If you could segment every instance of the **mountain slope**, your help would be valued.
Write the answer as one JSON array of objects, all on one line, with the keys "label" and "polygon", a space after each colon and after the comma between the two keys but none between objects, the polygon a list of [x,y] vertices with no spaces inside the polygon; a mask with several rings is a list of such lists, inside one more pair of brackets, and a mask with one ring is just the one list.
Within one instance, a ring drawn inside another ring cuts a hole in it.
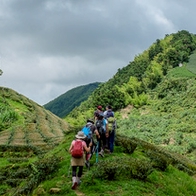
[{"label": "mountain slope", "polygon": [[50,112],[46,110],[41,106],[22,95],[18,93],[11,89],[0,87],[0,107],[1,111],[0,118],[0,145],[13,146],[31,146],[49,148],[58,143],[63,139],[65,133],[68,129],[68,124],[64,121]]},{"label": "mountain slope", "polygon": [[66,116],[69,113],[76,107],[80,105],[80,103],[86,100],[89,96],[101,83],[95,82],[97,83],[92,83],[85,85],[80,86],[72,89],[61,95],[55,99],[44,105],[44,107],[52,112],[58,116],[62,118]]},{"label": "mountain slope", "polygon": [[196,48],[196,36],[187,31],[183,30],[176,33],[170,35],[166,35],[164,39],[158,39],[146,50],[141,54],[135,57],[134,61],[130,62],[128,65],[121,69],[110,79],[106,82],[100,85],[92,94],[88,99],[89,100],[83,102],[76,110],[72,110],[66,118],[66,120],[75,124],[81,123],[80,119],[86,119],[90,112],[91,112],[95,109],[97,105],[101,105],[105,107],[107,104],[112,105],[115,111],[119,110],[129,105],[133,105],[136,107],[140,107],[143,105],[148,104],[148,92],[156,88],[156,87],[162,80],[167,74],[170,70],[183,64],[185,65],[189,60],[190,56]]},{"label": "mountain slope", "polygon": [[[195,154],[196,150],[195,140],[196,136],[195,129],[196,125],[195,116],[196,111],[195,107],[196,91],[195,75],[196,71],[195,51],[196,45],[196,36],[185,31],[181,31],[175,34],[168,35],[162,40],[157,41],[139,56],[125,68],[126,73],[122,73],[118,72],[114,77],[94,91],[92,95],[75,110],[72,111],[65,119],[70,123],[80,127],[85,120],[91,112],[92,116],[96,105],[102,104],[104,106],[109,102],[114,107],[116,116],[118,119],[118,133],[132,137],[136,137],[157,145],[162,146],[170,151],[185,155],[196,163],[196,158]],[[122,119],[120,110],[131,105],[127,115],[127,119]],[[123,80],[127,72],[133,72],[128,81],[120,85],[119,79]],[[137,65],[141,66],[142,62],[146,62],[143,67],[146,69],[140,72],[143,74],[138,75]],[[156,49],[159,45],[163,49]],[[132,71],[137,69],[136,73]],[[117,76],[116,84],[114,83]],[[113,88],[109,85],[113,84]]]}]

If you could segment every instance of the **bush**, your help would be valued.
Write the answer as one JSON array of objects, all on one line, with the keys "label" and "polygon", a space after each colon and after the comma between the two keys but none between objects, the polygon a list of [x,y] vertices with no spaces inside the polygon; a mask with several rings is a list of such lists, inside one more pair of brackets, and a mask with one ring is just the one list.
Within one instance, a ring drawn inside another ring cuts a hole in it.
[{"label": "bush", "polygon": [[160,169],[161,171],[165,171],[171,162],[171,160],[163,154],[158,152],[149,150],[147,153],[147,154],[151,160],[152,162],[153,167],[157,169]]},{"label": "bush", "polygon": [[121,176],[122,177],[139,179],[140,180],[144,180],[152,173],[153,169],[151,162],[146,160],[142,160],[124,157],[117,157],[119,158],[115,158],[107,160],[103,160],[99,162],[96,168],[93,172],[93,177],[98,178],[109,180],[114,180]]},{"label": "bush", "polygon": [[151,163],[149,161],[145,160],[139,160],[136,159],[131,162],[130,163],[131,168],[130,172],[130,176],[133,178],[141,180],[146,180],[146,179],[148,176],[149,175],[153,172],[153,168]]},{"label": "bush", "polygon": [[116,136],[116,140],[115,144],[118,146],[124,147],[123,148],[125,153],[127,153],[132,154],[135,150],[137,146],[137,144],[133,139],[123,136],[118,135]]}]

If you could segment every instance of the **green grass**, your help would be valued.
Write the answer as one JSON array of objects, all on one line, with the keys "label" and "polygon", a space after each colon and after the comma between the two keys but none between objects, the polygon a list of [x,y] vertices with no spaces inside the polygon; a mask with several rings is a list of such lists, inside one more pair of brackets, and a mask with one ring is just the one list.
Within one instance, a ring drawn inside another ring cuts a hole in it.
[{"label": "green grass", "polygon": [[181,66],[183,67],[178,67],[174,68],[171,70],[169,72],[167,76],[169,78],[175,78],[184,77],[188,78],[195,77],[196,72],[196,68],[195,67],[195,72],[190,69],[190,65],[189,63],[186,65]]},{"label": "green grass", "polygon": [[187,65],[187,69],[193,73],[196,74],[196,50],[190,57],[189,61]]},{"label": "green grass", "polygon": [[138,180],[131,179],[131,180],[124,177],[123,179],[116,181],[101,181],[95,180],[94,184],[87,186],[83,183],[79,189],[86,195],[98,196],[103,194],[104,196],[107,195],[112,195],[116,196],[120,195],[124,196],[133,195],[137,196],[138,195],[142,195],[147,196],[151,195],[158,196],[164,196],[169,195],[167,196],[188,195],[192,195],[196,192],[195,181],[186,174],[177,170],[170,166],[167,170],[167,171],[163,173],[163,172],[156,171],[152,173],[149,177],[147,181],[143,182]]},{"label": "green grass", "polygon": [[[124,196],[133,195],[137,196],[138,195],[151,196],[149,195],[159,196],[163,196],[167,195],[171,196],[184,195],[194,195],[196,192],[196,181],[190,176],[186,173],[179,170],[170,165],[165,172],[157,170],[155,170],[150,174],[146,180],[139,180],[132,178],[128,177],[128,175],[117,176],[117,179],[109,181],[95,177],[93,177],[98,166],[95,162],[95,155],[91,160],[91,169],[89,172],[85,167],[82,179],[82,184],[77,188],[77,192],[81,193],[84,195],[98,196],[102,195],[107,196],[111,195],[116,196],[120,195]],[[60,188],[60,193],[51,195],[68,195],[72,196],[77,195],[75,191],[71,190],[71,185],[70,158],[70,154],[66,151],[73,138],[74,134],[71,134],[66,137],[65,142],[56,148],[51,152],[48,155],[52,153],[63,158],[59,165],[58,171],[51,175],[50,179],[47,180],[40,184],[39,187],[34,190],[34,195],[38,195],[39,191],[42,191],[42,196],[50,196],[50,188]],[[99,162],[106,160],[112,160],[118,156],[122,158],[128,157],[137,158],[144,158],[143,149],[137,148],[131,156],[126,153],[124,153],[122,147],[115,146],[115,151],[113,155],[105,154],[104,158],[99,157]]]}]

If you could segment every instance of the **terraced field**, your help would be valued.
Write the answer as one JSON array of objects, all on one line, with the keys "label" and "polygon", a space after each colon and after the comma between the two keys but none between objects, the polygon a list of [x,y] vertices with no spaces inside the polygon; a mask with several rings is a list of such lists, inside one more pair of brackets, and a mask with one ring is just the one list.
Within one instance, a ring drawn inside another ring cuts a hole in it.
[{"label": "terraced field", "polygon": [[20,94],[10,89],[6,88],[0,87],[1,104],[5,105],[7,108],[11,108],[17,113],[18,119],[5,129],[0,131],[0,145],[7,146],[31,146],[45,148],[50,148],[62,141],[66,132],[69,128],[68,124],[64,121],[49,111],[44,109],[44,108],[31,100]]}]

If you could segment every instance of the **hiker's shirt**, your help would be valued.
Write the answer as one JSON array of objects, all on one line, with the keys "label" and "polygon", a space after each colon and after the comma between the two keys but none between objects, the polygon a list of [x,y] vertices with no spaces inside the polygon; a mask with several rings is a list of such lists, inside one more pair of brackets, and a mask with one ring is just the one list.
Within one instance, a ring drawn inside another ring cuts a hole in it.
[{"label": "hiker's shirt", "polygon": [[78,140],[82,141],[83,151],[83,157],[79,158],[77,158],[71,157],[71,166],[84,166],[85,164],[85,152],[86,142],[82,140],[78,139],[74,140],[73,140],[71,144],[73,147],[75,144],[76,140]]}]

